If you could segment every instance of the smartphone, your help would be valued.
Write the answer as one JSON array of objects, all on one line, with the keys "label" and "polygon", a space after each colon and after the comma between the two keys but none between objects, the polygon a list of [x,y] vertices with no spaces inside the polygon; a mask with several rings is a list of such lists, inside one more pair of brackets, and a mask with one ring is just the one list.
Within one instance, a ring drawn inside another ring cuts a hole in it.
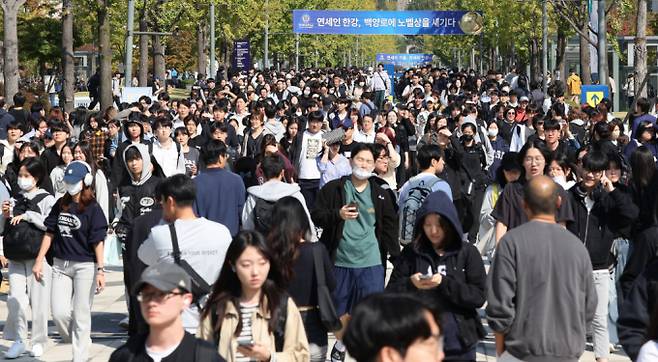
[{"label": "smartphone", "polygon": [[424,275],[420,275],[419,279],[420,278],[422,280],[427,280],[431,279],[433,275],[431,274],[426,274]]},{"label": "smartphone", "polygon": [[238,341],[238,345],[244,347],[250,348],[254,346],[254,341],[252,340],[241,340],[243,341]]},{"label": "smartphone", "polygon": [[354,208],[358,209],[358,204],[356,202],[352,202],[347,205],[349,209],[350,208]]}]

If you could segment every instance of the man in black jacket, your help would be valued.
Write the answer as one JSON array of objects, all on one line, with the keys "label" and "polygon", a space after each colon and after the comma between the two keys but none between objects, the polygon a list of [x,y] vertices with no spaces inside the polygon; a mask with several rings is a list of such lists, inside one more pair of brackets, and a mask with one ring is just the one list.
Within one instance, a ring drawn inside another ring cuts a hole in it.
[{"label": "man in black jacket", "polygon": [[[320,241],[324,243],[334,260],[336,282],[339,287],[334,291],[337,313],[345,323],[353,307],[366,296],[384,290],[386,257],[388,253],[393,258],[399,256],[397,217],[388,193],[375,182],[369,179],[374,169],[374,154],[369,144],[358,144],[353,148],[351,162],[353,175],[330,181],[318,193],[315,206],[311,215],[314,223],[324,229]],[[345,354],[345,346],[339,340],[332,351],[332,360],[343,361]]]},{"label": "man in black jacket", "polygon": [[218,355],[217,347],[205,341],[199,340],[185,331],[183,327],[181,313],[192,303],[191,282],[190,276],[178,265],[171,263],[157,263],[144,270],[133,291],[140,303],[141,312],[149,326],[149,332],[145,335],[138,335],[130,337],[126,343],[112,354],[110,358],[111,362],[128,361],[137,362],[158,360],[164,362],[188,361],[209,362],[216,362],[225,361]]},{"label": "man in black jacket", "polygon": [[594,353],[598,361],[606,361],[609,355],[609,340],[607,320],[608,316],[609,268],[612,263],[610,252],[613,240],[620,228],[633,223],[640,212],[628,194],[616,188],[604,173],[608,165],[608,157],[603,153],[597,151],[588,153],[583,159],[583,180],[569,190],[575,220],[567,223],[567,228],[577,236],[585,245],[591,260],[593,271],[593,278],[598,300],[595,316],[592,324],[593,332]]}]

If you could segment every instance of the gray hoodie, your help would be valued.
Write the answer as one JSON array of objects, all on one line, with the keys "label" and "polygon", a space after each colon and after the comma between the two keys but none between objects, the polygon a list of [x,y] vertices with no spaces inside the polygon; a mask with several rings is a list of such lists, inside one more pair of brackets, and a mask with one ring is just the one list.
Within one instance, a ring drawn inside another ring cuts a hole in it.
[{"label": "gray hoodie", "polygon": [[124,151],[122,156],[125,161],[126,152],[132,148],[137,148],[141,155],[143,162],[143,170],[140,178],[137,182],[133,178],[129,168],[126,161],[125,164],[127,170],[131,178],[132,184],[136,186],[142,185],[151,177],[153,169],[152,167],[151,158],[149,154],[149,147],[144,144],[139,143],[129,145]]},{"label": "gray hoodie", "polygon": [[264,125],[264,129],[266,132],[274,135],[277,142],[281,142],[279,141],[284,137],[286,130],[284,125],[279,121],[271,122],[270,120],[266,120],[266,121]]},{"label": "gray hoodie", "polygon": [[251,230],[255,228],[253,211],[256,203],[256,199],[260,198],[267,201],[275,202],[284,197],[291,196],[299,200],[303,207],[307,215],[312,234],[312,241],[317,241],[317,236],[315,231],[315,227],[312,220],[304,198],[300,191],[300,187],[295,183],[290,184],[277,180],[270,180],[261,185],[249,187],[247,191],[248,196],[243,208],[242,215],[242,224],[244,229]]}]

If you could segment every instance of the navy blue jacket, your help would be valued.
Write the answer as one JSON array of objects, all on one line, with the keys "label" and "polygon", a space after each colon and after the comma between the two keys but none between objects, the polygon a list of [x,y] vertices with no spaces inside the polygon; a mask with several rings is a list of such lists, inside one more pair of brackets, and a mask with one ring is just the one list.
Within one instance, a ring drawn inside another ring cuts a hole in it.
[{"label": "navy blue jacket", "polygon": [[[426,215],[436,213],[451,224],[457,239],[445,247],[445,253],[442,257],[437,254],[429,243],[416,241],[405,247],[391,275],[387,290],[398,292],[416,292],[439,312],[442,328],[445,332],[445,352],[450,358],[471,359],[468,353],[474,354],[474,346],[486,335],[477,310],[486,302],[486,274],[480,254],[474,246],[462,240],[463,231],[455,207],[444,192],[438,191],[428,195],[416,215],[415,241],[422,232],[422,224]],[[438,287],[430,290],[419,290],[411,283],[410,276],[417,273],[427,274],[430,267],[433,274],[440,273],[444,276]]]},{"label": "navy blue jacket", "polygon": [[244,184],[240,176],[230,171],[220,168],[206,168],[194,179],[197,189],[197,195],[194,205],[195,214],[199,217],[205,217],[206,219],[220,223],[228,228],[233,237],[239,232],[241,215],[246,198],[246,192]]}]

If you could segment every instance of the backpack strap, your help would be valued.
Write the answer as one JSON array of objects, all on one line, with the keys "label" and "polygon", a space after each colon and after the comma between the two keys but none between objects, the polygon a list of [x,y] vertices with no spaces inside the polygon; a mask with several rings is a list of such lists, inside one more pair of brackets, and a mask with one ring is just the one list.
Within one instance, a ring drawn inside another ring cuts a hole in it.
[{"label": "backpack strap", "polygon": [[173,249],[173,255],[172,255],[177,265],[180,265],[181,259],[181,252],[180,252],[178,240],[176,231],[174,223],[173,222],[169,224],[169,228],[170,232],[172,245]]}]

